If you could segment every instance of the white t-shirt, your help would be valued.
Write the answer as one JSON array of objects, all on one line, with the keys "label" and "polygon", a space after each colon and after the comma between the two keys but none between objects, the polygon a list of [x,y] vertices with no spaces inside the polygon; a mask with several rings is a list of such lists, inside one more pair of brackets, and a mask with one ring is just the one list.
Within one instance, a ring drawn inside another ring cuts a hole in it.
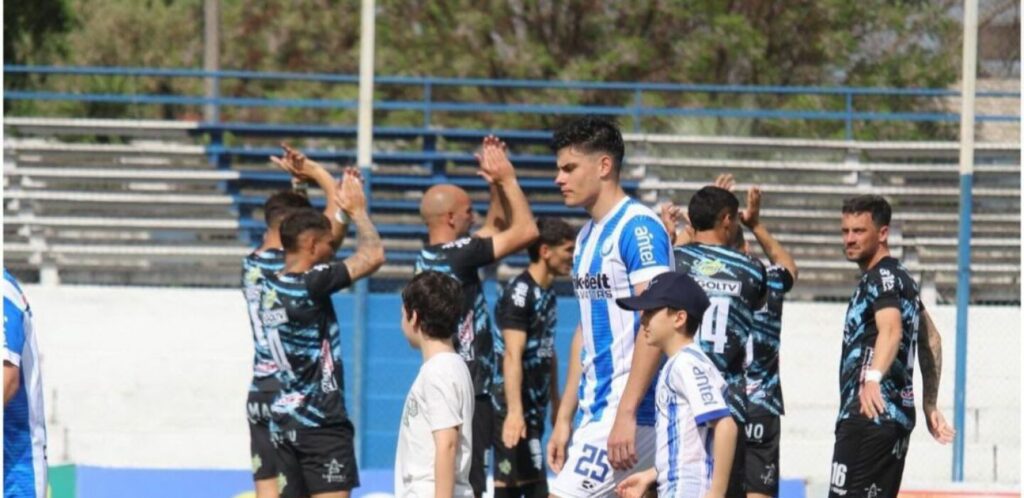
[{"label": "white t-shirt", "polygon": [[456,452],[454,496],[471,498],[473,494],[469,482],[472,448],[472,422],[475,398],[473,382],[464,360],[457,353],[439,353],[423,364],[407,396],[401,420],[395,466],[395,497],[400,498],[423,498],[434,496],[435,448],[433,432],[459,426],[459,444]]}]

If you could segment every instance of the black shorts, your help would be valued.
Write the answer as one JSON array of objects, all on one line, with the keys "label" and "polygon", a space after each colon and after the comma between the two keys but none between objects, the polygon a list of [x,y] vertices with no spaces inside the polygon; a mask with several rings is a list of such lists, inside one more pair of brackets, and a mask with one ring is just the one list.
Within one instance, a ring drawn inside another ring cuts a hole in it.
[{"label": "black shorts", "polygon": [[746,492],[755,493],[778,497],[779,485],[779,458],[780,416],[749,417],[744,431],[745,441],[745,460]]},{"label": "black shorts", "polygon": [[256,481],[274,478],[278,476],[279,466],[277,451],[272,440],[269,427],[270,419],[270,409],[277,392],[270,392],[250,391],[247,399],[246,410],[249,425],[251,458],[253,477]]},{"label": "black shorts", "polygon": [[737,435],[732,468],[731,468],[729,481],[726,493],[727,498],[746,498],[745,445],[746,447],[744,426],[734,419],[737,426]]},{"label": "black shorts", "polygon": [[[519,483],[546,482],[545,452],[542,446],[543,426],[538,428],[527,426],[525,439],[520,440],[514,448],[507,448],[502,440],[503,427],[505,420],[501,418],[496,418],[494,426],[493,447],[494,445],[493,475],[495,482],[503,482],[510,487],[514,487]],[[545,487],[544,496],[548,496]]]},{"label": "black shorts", "polygon": [[302,429],[286,431],[275,436],[282,472],[280,486],[282,498],[306,497],[312,494],[342,491],[347,491],[359,486],[359,477],[354,448],[354,430],[351,422],[346,421],[341,425],[326,427]]},{"label": "black shorts", "polygon": [[473,434],[471,462],[469,481],[475,495],[482,496],[487,488],[486,464],[485,459],[487,451],[491,448],[493,434],[494,412],[491,395],[477,395],[475,399],[473,422]]},{"label": "black shorts", "polygon": [[899,491],[909,442],[909,433],[894,422],[875,423],[863,416],[857,416],[840,422],[837,427],[829,490],[829,498],[849,498],[866,497],[877,498],[896,497]]}]

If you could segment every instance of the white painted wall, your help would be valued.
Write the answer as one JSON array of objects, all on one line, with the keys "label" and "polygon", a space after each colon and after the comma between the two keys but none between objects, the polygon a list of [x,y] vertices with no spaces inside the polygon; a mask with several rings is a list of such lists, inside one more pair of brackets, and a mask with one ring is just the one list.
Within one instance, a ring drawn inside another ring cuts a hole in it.
[{"label": "white painted wall", "polygon": [[[248,324],[242,298],[236,290],[26,286],[25,290],[35,312],[46,392],[51,462],[71,461],[82,464],[125,467],[212,468],[247,468],[249,460],[244,404],[251,358]],[[807,478],[814,497],[828,479],[838,398],[838,365],[844,304],[788,303],[784,315],[782,373],[788,414],[783,420],[782,475]],[[970,316],[969,369],[966,474],[971,482],[1013,484],[1020,481],[1020,308],[974,307]],[[905,479],[907,489],[948,483],[952,449],[931,441],[922,420],[912,439]],[[945,335],[943,386],[939,403],[952,422],[955,309],[941,306],[931,312]]]}]

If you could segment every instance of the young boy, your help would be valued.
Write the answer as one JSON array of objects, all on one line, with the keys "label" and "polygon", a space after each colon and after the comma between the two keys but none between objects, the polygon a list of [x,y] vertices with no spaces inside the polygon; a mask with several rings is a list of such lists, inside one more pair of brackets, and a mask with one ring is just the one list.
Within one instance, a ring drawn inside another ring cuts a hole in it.
[{"label": "young boy", "polygon": [[618,306],[627,310],[642,311],[641,320],[644,342],[666,353],[668,359],[657,382],[656,403],[657,408],[656,429],[657,454],[655,467],[628,477],[615,490],[624,498],[641,497],[650,485],[657,481],[659,497],[724,497],[727,490],[738,431],[723,396],[727,385],[718,371],[693,338],[710,303],[703,289],[689,276],[678,272],[668,272],[655,277],[646,291],[639,296],[616,299]]},{"label": "young boy", "polygon": [[395,466],[395,497],[400,498],[410,497],[469,498],[474,496],[469,480],[472,453],[473,421],[475,398],[473,380],[463,359],[455,350],[453,339],[462,315],[462,288],[455,279],[437,271],[426,271],[415,276],[402,292],[402,331],[412,347],[421,351],[424,361],[406,399],[401,420]]}]

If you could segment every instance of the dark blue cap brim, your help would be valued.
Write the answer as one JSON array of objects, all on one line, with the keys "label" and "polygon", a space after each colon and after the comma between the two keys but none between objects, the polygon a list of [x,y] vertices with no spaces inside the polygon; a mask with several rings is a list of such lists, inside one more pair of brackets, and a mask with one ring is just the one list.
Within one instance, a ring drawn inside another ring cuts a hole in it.
[{"label": "dark blue cap brim", "polygon": [[652,297],[649,293],[645,293],[640,295],[626,298],[620,298],[616,299],[616,304],[621,308],[633,311],[642,311],[658,309],[668,307],[668,304],[659,299]]}]

